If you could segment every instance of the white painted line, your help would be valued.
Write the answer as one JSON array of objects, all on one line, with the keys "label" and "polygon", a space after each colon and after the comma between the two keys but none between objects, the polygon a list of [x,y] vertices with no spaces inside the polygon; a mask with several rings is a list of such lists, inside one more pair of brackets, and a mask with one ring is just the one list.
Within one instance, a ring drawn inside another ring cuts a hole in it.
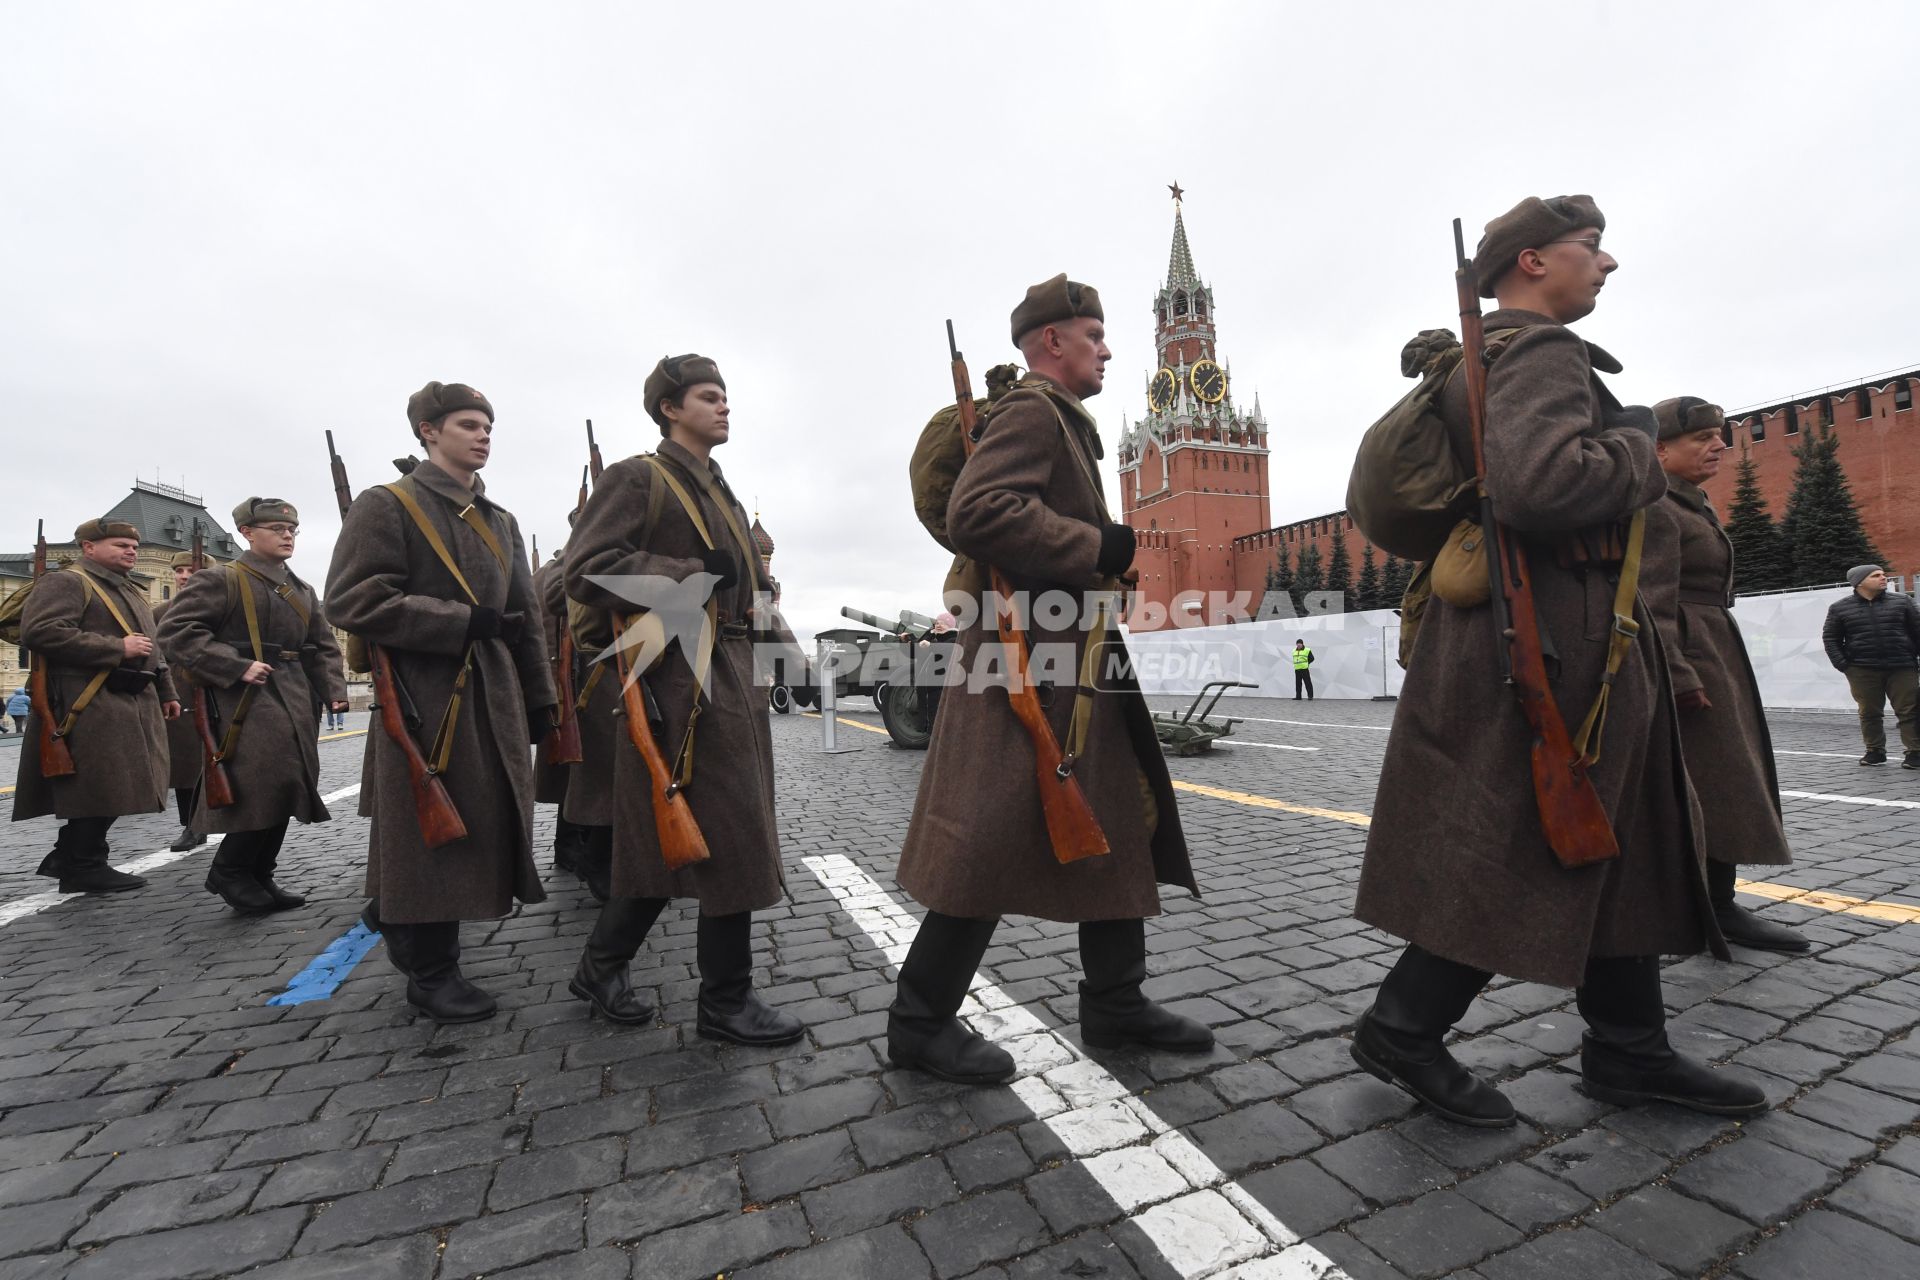
[{"label": "white painted line", "polygon": [[1776,748],[1773,753],[1777,755],[1846,759],[1854,759],[1853,754],[1844,752],[1826,752],[1789,750]]},{"label": "white painted line", "polygon": [[1783,798],[1787,797],[1822,802],[1836,802],[1895,808],[1920,809],[1920,801],[1893,800],[1868,797],[1783,790],[1779,793]]},{"label": "white painted line", "polygon": [[[222,841],[223,835],[212,834],[206,843],[182,852],[164,848],[121,865],[119,869],[130,874],[142,874],[216,848]],[[53,891],[26,896],[0,905],[0,928],[16,920],[34,914],[86,894],[67,894]],[[321,797],[323,802],[328,804],[357,794],[362,789],[359,783]]]},{"label": "white painted line", "polygon": [[[1014,1055],[1017,1074],[1009,1088],[1052,1132],[1144,1233],[1183,1280],[1230,1276],[1244,1280],[1347,1280],[1333,1261],[1306,1243],[1097,1062],[977,973],[961,1014],[973,1028]],[[920,923],[862,869],[842,854],[805,857],[803,863],[883,954],[896,975]]]},{"label": "white painted line", "polygon": [[1235,738],[1221,740],[1221,744],[1231,748],[1248,747],[1304,752],[1317,752],[1323,748],[1257,742],[1244,739]]}]

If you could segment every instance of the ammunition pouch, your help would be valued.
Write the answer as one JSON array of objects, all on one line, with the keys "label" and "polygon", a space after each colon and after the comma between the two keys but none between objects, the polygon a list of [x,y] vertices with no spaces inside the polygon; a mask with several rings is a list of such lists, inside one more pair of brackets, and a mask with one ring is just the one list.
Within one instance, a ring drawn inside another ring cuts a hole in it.
[{"label": "ammunition pouch", "polygon": [[1550,540],[1555,562],[1562,570],[1577,571],[1618,568],[1627,558],[1629,521],[1620,521],[1556,536]]},{"label": "ammunition pouch", "polygon": [[1479,523],[1471,519],[1462,519],[1456,523],[1446,542],[1435,555],[1429,567],[1430,594],[1457,608],[1468,609],[1484,606],[1490,601],[1491,585],[1487,536]]},{"label": "ammunition pouch", "polygon": [[110,692],[121,694],[140,694],[153,686],[157,678],[157,672],[122,666],[107,673],[103,687]]}]

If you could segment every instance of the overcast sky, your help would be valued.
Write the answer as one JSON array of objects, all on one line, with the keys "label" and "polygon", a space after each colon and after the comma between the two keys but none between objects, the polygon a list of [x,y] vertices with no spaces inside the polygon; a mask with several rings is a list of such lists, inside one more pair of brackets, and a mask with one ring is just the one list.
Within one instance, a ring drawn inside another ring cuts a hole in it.
[{"label": "overcast sky", "polygon": [[1920,24],[1914,4],[703,4],[107,4],[0,1],[0,239],[0,411],[5,421],[7,547],[25,549],[37,515],[61,533],[119,499],[135,476],[186,485],[221,516],[248,493],[288,498],[303,510],[299,572],[322,580],[337,527],[321,431],[334,430],[357,488],[394,477],[386,459],[411,449],[404,401],[426,379],[473,382],[499,413],[489,489],[548,550],[562,542],[592,417],[609,461],[657,443],[639,388],[658,356],[692,350],[715,356],[729,381],[735,434],[717,459],[773,536],[790,618],[802,634],[837,624],[839,605],[932,608],[946,559],[913,520],[904,468],[919,426],[950,393],[941,320],[953,317],[975,374],[1012,355],[1006,317],[1028,284],[1063,269],[1101,289],[1115,359],[1095,408],[1109,444],[1144,409],[1153,293],[1165,275],[1177,179],[1198,272],[1211,284],[1237,401],[1259,391],[1271,423],[1276,524],[1338,508],[1357,435],[1403,391],[1396,353],[1415,330],[1454,323],[1449,218],[1478,226],[1525,195],[1591,192],[1608,216],[1607,246],[1623,265],[1581,332],[1624,360],[1614,388],[1628,402],[1694,393],[1734,407],[1917,363],[1913,55]]}]

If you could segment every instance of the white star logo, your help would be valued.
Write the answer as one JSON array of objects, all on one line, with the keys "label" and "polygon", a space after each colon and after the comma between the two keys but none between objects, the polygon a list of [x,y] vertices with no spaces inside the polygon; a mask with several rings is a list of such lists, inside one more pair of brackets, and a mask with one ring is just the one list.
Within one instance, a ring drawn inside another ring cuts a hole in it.
[{"label": "white star logo", "polygon": [[706,693],[714,638],[713,617],[707,606],[719,577],[701,570],[680,581],[657,575],[588,575],[588,580],[634,605],[636,614],[608,647],[594,657],[595,662],[610,661],[620,654],[628,664],[627,682],[631,684],[658,662],[676,641],[683,657],[693,668],[697,686]]}]

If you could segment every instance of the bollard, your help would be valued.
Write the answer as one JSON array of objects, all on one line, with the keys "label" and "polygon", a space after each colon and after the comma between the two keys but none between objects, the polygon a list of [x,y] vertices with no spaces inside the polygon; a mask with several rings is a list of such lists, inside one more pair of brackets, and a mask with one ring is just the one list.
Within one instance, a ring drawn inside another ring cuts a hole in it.
[{"label": "bollard", "polygon": [[822,639],[817,641],[818,647],[816,665],[818,675],[819,699],[822,724],[822,753],[835,754],[856,750],[854,745],[838,745],[836,713],[837,671],[839,652],[833,641]]}]

